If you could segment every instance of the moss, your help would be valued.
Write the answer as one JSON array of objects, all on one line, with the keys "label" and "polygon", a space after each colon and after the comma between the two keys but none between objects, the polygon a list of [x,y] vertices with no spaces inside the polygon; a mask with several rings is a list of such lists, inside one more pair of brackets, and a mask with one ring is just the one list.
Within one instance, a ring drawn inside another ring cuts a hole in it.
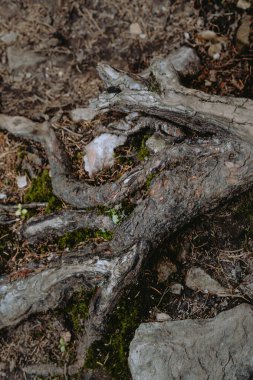
[{"label": "moss", "polygon": [[146,184],[146,188],[147,190],[150,186],[152,181],[155,177],[157,175],[154,173],[152,173],[148,175],[146,179],[146,183],[145,186]]},{"label": "moss", "polygon": [[87,290],[80,289],[74,293],[63,310],[64,316],[70,324],[73,331],[76,335],[83,329],[84,322],[88,315],[89,307],[89,303],[91,298],[96,291],[96,289],[87,291]]},{"label": "moss", "polygon": [[146,157],[148,157],[150,153],[149,152],[148,148],[146,147],[146,143],[147,139],[151,136],[149,135],[144,135],[141,141],[141,143],[137,153],[137,158],[141,161],[145,160]]},{"label": "moss", "polygon": [[127,360],[130,341],[133,337],[135,329],[138,327],[140,321],[138,308],[136,307],[135,303],[131,305],[125,301],[121,301],[119,305],[114,313],[110,322],[108,332],[104,340],[104,345],[99,342],[95,342],[91,347],[88,352],[85,366],[89,368],[95,368],[102,364],[104,364],[107,370],[111,375],[113,379],[128,380],[131,378],[128,366]]},{"label": "moss", "polygon": [[114,234],[110,231],[102,230],[94,230],[96,231],[86,228],[87,229],[82,228],[65,234],[61,237],[59,238],[57,242],[60,249],[68,248],[72,248],[76,245],[82,242],[84,242],[90,239],[98,238],[102,238],[106,240],[111,240]]},{"label": "moss", "polygon": [[31,186],[27,191],[24,196],[24,202],[47,202],[48,204],[45,210],[46,213],[50,213],[60,209],[62,205],[62,203],[58,198],[53,195],[51,181],[48,170],[43,170],[40,175],[32,180]]},{"label": "moss", "polygon": [[161,95],[162,92],[161,89],[160,85],[157,80],[153,73],[151,72],[148,79],[148,90],[152,92],[154,92],[160,95]]}]

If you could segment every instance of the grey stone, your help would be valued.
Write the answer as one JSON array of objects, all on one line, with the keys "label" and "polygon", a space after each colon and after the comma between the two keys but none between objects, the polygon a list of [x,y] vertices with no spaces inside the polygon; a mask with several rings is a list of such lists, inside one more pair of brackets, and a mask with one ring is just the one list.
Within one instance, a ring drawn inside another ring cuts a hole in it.
[{"label": "grey stone", "polygon": [[166,141],[158,135],[155,134],[148,138],[146,142],[146,146],[151,153],[157,153],[163,150],[166,146]]},{"label": "grey stone", "polygon": [[182,284],[178,283],[175,283],[171,284],[169,288],[169,292],[176,295],[180,295],[182,292],[184,288]]},{"label": "grey stone", "polygon": [[23,68],[26,68],[44,62],[46,59],[46,57],[33,51],[25,50],[18,48],[14,46],[10,46],[7,48],[7,52],[8,62],[10,70],[15,70]]},{"label": "grey stone", "polygon": [[224,380],[248,380],[253,373],[253,307],[247,304],[241,304],[233,309],[221,313],[214,318],[203,320],[188,320],[157,322],[143,324],[136,330],[134,338],[131,343],[128,361],[133,380]]},{"label": "grey stone", "polygon": [[183,76],[192,75],[196,74],[199,71],[200,67],[200,60],[195,50],[189,47],[183,46],[174,52],[170,54],[170,60],[175,69],[179,74]]},{"label": "grey stone", "polygon": [[245,295],[252,299],[253,299],[253,272],[249,274],[248,274],[239,285],[239,289],[243,295]]},{"label": "grey stone", "polygon": [[188,271],[185,278],[185,282],[186,286],[193,290],[200,291],[220,296],[227,296],[231,295],[231,291],[229,289],[225,288],[218,283],[218,281],[217,281],[207,274],[202,268],[197,267],[193,267],[188,270]]},{"label": "grey stone", "polygon": [[245,46],[246,47],[250,45],[249,35],[250,37],[250,28],[252,20],[251,16],[247,15],[245,15],[242,19],[241,24],[237,31],[236,36],[236,41],[238,50],[242,50]]}]

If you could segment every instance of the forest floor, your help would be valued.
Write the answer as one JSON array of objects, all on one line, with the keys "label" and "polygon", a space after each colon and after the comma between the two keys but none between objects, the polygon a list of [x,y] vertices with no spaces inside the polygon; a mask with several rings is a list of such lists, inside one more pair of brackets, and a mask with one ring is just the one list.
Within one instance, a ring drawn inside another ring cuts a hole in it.
[{"label": "forest floor", "polygon": [[[121,69],[137,73],[148,67],[153,58],[165,56],[181,46],[192,46],[199,55],[201,66],[197,75],[185,79],[184,84],[213,94],[253,98],[253,5],[245,9],[235,1],[218,1],[208,2],[199,0],[186,2],[182,0],[128,1],[95,0],[77,1],[26,0],[14,1],[0,0],[0,67],[1,113],[25,116],[39,122],[61,114],[61,119],[54,121],[55,131],[64,144],[74,163],[75,174],[95,185],[116,178],[129,168],[117,161],[112,169],[100,173],[94,178],[90,179],[84,170],[82,161],[85,145],[96,136],[96,122],[73,122],[67,113],[76,107],[83,106],[101,91],[102,83],[96,72],[96,64],[102,61]],[[192,222],[161,247],[146,265],[138,282],[132,288],[127,290],[108,325],[108,333],[104,340],[95,344],[89,355],[87,365],[98,368],[94,379],[112,378],[119,380],[130,379],[127,367],[128,346],[136,328],[141,322],[155,320],[157,313],[168,313],[172,319],[195,318],[209,318],[244,301],[239,297],[220,297],[189,289],[184,282],[189,268],[199,266],[226,288],[235,289],[253,267],[253,190],[239,198],[215,211]],[[0,276],[8,276],[10,281],[25,276],[37,268],[33,266],[40,261],[47,263],[53,256],[71,248],[87,244],[87,236],[84,243],[81,235],[72,236],[70,241],[46,242],[32,246],[18,240],[18,230],[30,215],[38,215],[67,206],[53,196],[50,187],[50,170],[44,151],[38,144],[22,141],[8,134],[0,133],[0,210],[6,212],[6,224],[0,224]],[[87,294],[76,294],[71,301],[60,310],[33,317],[13,328],[0,332],[0,379],[39,379],[39,377],[26,375],[21,368],[29,364],[52,361],[65,366],[74,360],[77,341],[87,309]],[[159,283],[159,271],[162,263],[174,263],[175,272]],[[19,204],[27,204],[36,201],[37,206],[21,216],[15,215]],[[181,294],[174,294],[169,291],[173,283],[182,284]],[[100,242],[103,236],[89,236],[89,241]],[[238,29],[244,26],[244,40],[238,35]],[[26,184],[23,188],[18,183],[21,177],[25,177]],[[121,148],[118,153],[128,155],[128,151]],[[67,342],[62,350],[62,338]]]}]

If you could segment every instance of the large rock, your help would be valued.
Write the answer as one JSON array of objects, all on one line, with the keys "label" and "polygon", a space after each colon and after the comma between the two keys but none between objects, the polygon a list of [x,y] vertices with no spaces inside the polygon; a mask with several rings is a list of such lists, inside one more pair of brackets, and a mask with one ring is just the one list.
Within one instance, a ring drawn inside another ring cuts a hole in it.
[{"label": "large rock", "polygon": [[247,304],[241,304],[233,309],[221,313],[213,319],[201,320],[188,320],[157,322],[143,324],[135,331],[135,336],[130,345],[129,364],[133,380],[221,380],[242,380],[251,379],[253,372],[253,307]]}]

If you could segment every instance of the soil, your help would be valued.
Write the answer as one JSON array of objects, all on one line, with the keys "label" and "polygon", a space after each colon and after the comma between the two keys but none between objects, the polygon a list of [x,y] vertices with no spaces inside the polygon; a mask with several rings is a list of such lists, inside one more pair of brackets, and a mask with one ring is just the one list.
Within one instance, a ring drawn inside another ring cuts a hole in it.
[{"label": "soil", "polygon": [[[126,159],[134,155],[129,146],[119,150],[118,155],[124,157],[124,162],[118,160],[113,170],[101,172],[96,178],[89,179],[83,168],[82,159],[85,145],[97,134],[98,124],[109,120],[75,123],[68,117],[68,111],[85,104],[100,92],[102,85],[95,70],[98,62],[104,61],[118,68],[138,73],[147,67],[154,57],[166,55],[183,45],[195,48],[201,60],[201,67],[197,75],[184,79],[184,84],[215,94],[253,98],[253,35],[249,34],[249,45],[240,47],[236,37],[238,28],[244,21],[245,14],[252,15],[253,9],[243,10],[236,6],[237,1],[218,1],[208,2],[200,0],[186,2],[181,0],[129,1],[94,0],[78,1],[24,0],[14,1],[0,0],[0,65],[1,113],[26,116],[36,121],[59,116],[55,121],[54,126],[74,162],[75,174],[94,184],[99,184],[116,178],[135,163]],[[158,311],[168,313],[173,319],[192,318],[207,318],[246,300],[241,298],[219,297],[193,291],[185,286],[185,278],[188,268],[198,265],[227,288],[235,289],[253,267],[253,197],[252,190],[240,198],[212,213],[192,222],[155,252],[143,271],[141,278],[125,295],[108,324],[108,333],[103,341],[96,343],[90,353],[87,365],[98,368],[93,378],[131,379],[127,367],[127,349],[135,329],[140,322],[154,320]],[[27,275],[34,269],[34,262],[47,261],[58,248],[57,242],[50,242],[41,246],[31,246],[17,239],[17,231],[25,220],[15,214],[18,203],[23,204],[33,180],[49,167],[42,148],[36,144],[19,140],[9,135],[0,133],[0,193],[7,197],[1,200],[0,211],[6,210],[6,224],[0,224],[0,275],[9,276],[10,280]],[[30,364],[52,361],[64,366],[75,359],[75,349],[85,312],[85,307],[75,310],[76,305],[81,304],[78,297],[65,304],[63,313],[59,310],[43,315],[35,316],[13,328],[0,332],[0,379],[37,379],[41,377],[26,375],[22,368]],[[177,271],[163,283],[158,283],[156,270],[157,264],[162,257],[169,257],[176,265]],[[199,33],[206,30],[213,30],[221,42],[221,50],[216,60],[207,53],[213,42],[199,37]],[[183,285],[182,295],[174,295],[169,292],[170,285],[175,282]],[[39,63],[34,63],[35,55],[31,61],[18,65],[27,51],[35,53]],[[23,190],[17,187],[17,178],[25,174],[29,183]],[[70,332],[71,340],[61,352],[60,338]],[[28,215],[45,213],[45,206],[36,206]],[[140,33],[132,34],[130,25],[138,22]],[[9,33],[15,33],[12,41],[7,42],[2,38]]]}]

